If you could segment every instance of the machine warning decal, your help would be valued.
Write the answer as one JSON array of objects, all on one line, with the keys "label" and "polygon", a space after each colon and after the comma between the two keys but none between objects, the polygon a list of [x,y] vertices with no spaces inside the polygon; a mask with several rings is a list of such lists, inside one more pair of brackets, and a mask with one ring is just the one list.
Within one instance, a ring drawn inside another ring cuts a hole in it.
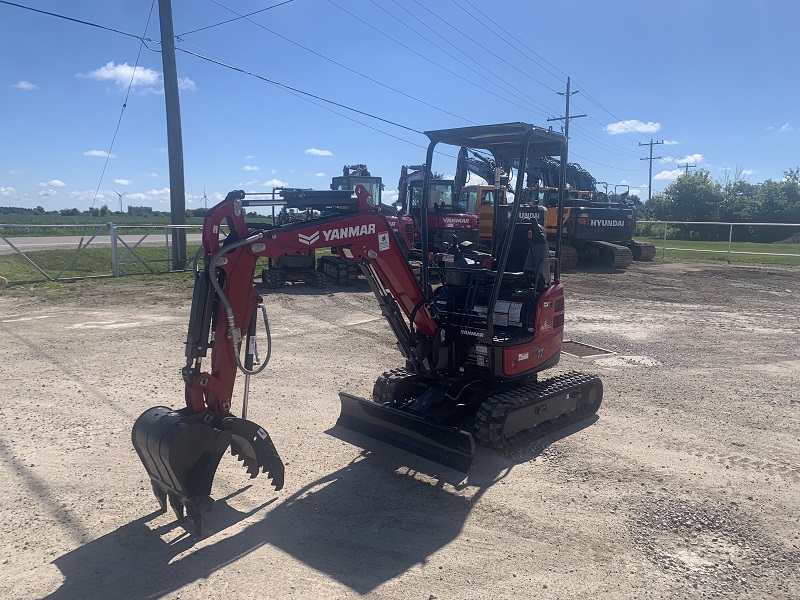
[{"label": "machine warning decal", "polygon": [[267,439],[268,435],[266,431],[262,428],[259,427],[258,431],[257,429],[257,434],[263,439]]},{"label": "machine warning decal", "polygon": [[389,250],[390,246],[389,236],[388,232],[380,232],[378,235],[378,245],[379,251],[384,251]]}]

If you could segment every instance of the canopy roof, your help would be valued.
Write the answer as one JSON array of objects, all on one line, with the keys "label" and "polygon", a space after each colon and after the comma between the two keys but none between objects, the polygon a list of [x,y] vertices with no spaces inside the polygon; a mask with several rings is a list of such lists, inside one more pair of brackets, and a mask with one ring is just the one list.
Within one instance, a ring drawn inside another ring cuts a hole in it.
[{"label": "canopy roof", "polygon": [[566,138],[562,133],[538,127],[531,124],[520,122],[513,123],[495,124],[440,130],[428,131],[424,132],[432,142],[488,150],[496,156],[509,160],[519,157],[526,133],[534,131],[529,145],[528,158],[547,156],[559,156],[566,150]]}]

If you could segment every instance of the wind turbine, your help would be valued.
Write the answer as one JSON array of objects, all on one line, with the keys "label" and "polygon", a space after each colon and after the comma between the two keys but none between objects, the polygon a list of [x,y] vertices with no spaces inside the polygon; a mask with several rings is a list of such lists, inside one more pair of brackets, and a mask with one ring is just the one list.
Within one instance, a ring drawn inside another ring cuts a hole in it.
[{"label": "wind turbine", "polygon": [[208,199],[206,195],[206,191],[204,187],[204,195],[203,197],[205,209],[207,210],[207,205]]},{"label": "wind turbine", "polygon": [[120,211],[122,214],[123,210],[122,197],[127,194],[127,192],[123,193],[120,193],[115,190],[113,190],[119,197],[120,207]]}]

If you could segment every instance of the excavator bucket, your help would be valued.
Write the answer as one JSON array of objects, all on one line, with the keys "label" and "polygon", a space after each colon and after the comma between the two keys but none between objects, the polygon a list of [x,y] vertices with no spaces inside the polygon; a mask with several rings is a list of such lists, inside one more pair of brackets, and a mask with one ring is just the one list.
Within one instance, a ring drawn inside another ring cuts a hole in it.
[{"label": "excavator bucket", "polygon": [[474,441],[471,434],[458,428],[442,425],[412,413],[374,402],[340,391],[341,412],[336,424],[392,445],[463,473],[468,472],[474,453]]},{"label": "excavator bucket", "polygon": [[212,484],[219,462],[229,446],[233,455],[241,461],[252,478],[262,471],[268,474],[277,491],[283,486],[284,466],[266,431],[254,423],[234,417],[219,418],[207,413],[189,414],[186,409],[176,411],[167,407],[159,406],[147,410],[137,419],[132,430],[132,442],[151,480],[152,489],[162,508],[166,512],[168,502],[179,521],[184,518],[184,510],[192,520],[197,535],[201,535],[201,512],[211,510],[213,502],[210,496]]}]

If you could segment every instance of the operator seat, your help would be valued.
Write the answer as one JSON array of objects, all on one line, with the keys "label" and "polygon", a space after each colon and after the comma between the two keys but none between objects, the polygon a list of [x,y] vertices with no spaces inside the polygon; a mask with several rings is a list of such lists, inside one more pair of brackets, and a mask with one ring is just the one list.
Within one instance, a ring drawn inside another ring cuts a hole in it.
[{"label": "operator seat", "polygon": [[[538,292],[544,290],[550,283],[550,277],[553,261],[550,257],[550,250],[543,230],[537,222],[521,222],[516,224],[514,230],[505,267],[506,274],[503,278],[516,283],[522,283],[523,279],[536,287]],[[499,251],[503,246],[508,232],[507,228],[501,236],[497,247]],[[493,268],[497,270],[499,261],[495,259]]]}]

